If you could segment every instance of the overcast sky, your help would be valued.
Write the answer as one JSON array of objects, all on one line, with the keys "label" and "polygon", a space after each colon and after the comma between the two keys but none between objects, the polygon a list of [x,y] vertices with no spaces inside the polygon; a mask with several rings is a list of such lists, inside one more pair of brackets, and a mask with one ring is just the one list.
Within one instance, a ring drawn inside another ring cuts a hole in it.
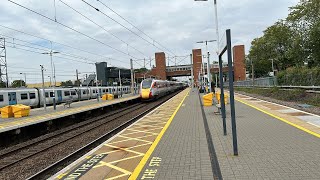
[{"label": "overcast sky", "polygon": [[[204,44],[196,44],[196,41],[216,39],[213,0],[206,2],[197,2],[190,0],[99,0],[111,8],[144,32],[144,34],[130,25],[98,1],[94,0],[84,0],[100,10],[100,13],[81,0],[57,0],[54,7],[54,0],[11,0],[55,20],[56,13],[56,19],[60,24],[33,13],[6,0],[2,0],[0,15],[0,37],[6,37],[8,72],[10,81],[24,77],[20,73],[27,73],[27,83],[34,83],[41,82],[40,63],[46,67],[46,82],[51,74],[50,56],[41,53],[49,52],[51,47],[51,39],[53,50],[60,53],[54,55],[53,59],[56,69],[57,81],[75,79],[76,69],[81,73],[80,79],[86,74],[95,71],[94,62],[107,61],[110,66],[130,67],[130,58],[138,59],[153,58],[155,52],[166,52],[167,56],[178,56],[175,62],[182,64],[186,63],[190,60],[186,56],[191,53],[192,48],[205,48]],[[256,0],[217,0],[218,5],[219,28],[221,41],[220,46],[224,46],[225,38],[224,33],[226,29],[230,28],[232,32],[232,45],[245,44],[247,53],[253,39],[262,35],[262,31],[278,20],[286,17],[288,13],[288,7],[298,4],[298,0],[280,0],[276,1]],[[209,50],[213,55],[217,48],[217,43],[210,43]],[[134,61],[134,67],[139,68],[144,65],[144,60]],[[71,7],[94,22],[94,24],[70,8]],[[78,32],[69,29],[63,25],[73,28]],[[174,57],[169,64],[174,64]],[[12,29],[27,33],[23,34]],[[62,3],[66,3],[69,7]]]}]

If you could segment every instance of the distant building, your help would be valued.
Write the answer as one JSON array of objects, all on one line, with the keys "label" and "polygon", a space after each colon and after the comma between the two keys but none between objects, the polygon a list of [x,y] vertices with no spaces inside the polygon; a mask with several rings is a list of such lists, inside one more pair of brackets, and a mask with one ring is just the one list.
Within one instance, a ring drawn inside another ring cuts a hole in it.
[{"label": "distant building", "polygon": [[113,85],[113,82],[119,82],[119,72],[120,70],[121,81],[123,85],[129,85],[131,80],[131,71],[130,69],[114,67],[107,67],[107,63],[105,62],[98,62],[100,63],[96,63],[96,67],[97,77],[98,81],[102,82],[102,85],[105,86],[109,86]]}]

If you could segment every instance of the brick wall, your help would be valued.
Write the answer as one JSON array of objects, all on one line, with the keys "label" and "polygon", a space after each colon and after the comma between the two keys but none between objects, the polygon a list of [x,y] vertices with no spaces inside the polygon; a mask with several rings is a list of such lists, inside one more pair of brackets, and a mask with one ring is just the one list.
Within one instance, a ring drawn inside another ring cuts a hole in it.
[{"label": "brick wall", "polygon": [[157,77],[157,79],[165,80],[167,79],[166,70],[166,60],[165,53],[163,52],[157,52],[159,53],[155,53],[155,56],[156,66],[154,70],[155,71],[154,73]]},{"label": "brick wall", "polygon": [[233,52],[234,70],[234,81],[241,81],[246,79],[246,75],[245,60],[245,49],[244,45],[233,46]]},{"label": "brick wall", "polygon": [[192,50],[193,58],[193,67],[194,73],[193,71],[194,77],[194,81],[198,86],[199,80],[198,82],[199,78],[199,75],[198,77],[201,68],[202,56],[202,54],[201,49],[194,49]]}]

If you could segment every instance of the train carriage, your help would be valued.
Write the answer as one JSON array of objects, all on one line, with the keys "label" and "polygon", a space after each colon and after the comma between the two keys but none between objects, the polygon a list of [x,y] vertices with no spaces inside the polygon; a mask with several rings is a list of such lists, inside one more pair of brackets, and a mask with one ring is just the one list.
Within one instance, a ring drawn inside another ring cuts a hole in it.
[{"label": "train carriage", "polygon": [[140,87],[140,95],[143,101],[144,100],[151,100],[156,99],[160,97],[164,96],[177,90],[184,87],[179,87],[182,86],[181,83],[180,83],[173,81],[167,81],[151,79],[146,79],[142,81]]}]

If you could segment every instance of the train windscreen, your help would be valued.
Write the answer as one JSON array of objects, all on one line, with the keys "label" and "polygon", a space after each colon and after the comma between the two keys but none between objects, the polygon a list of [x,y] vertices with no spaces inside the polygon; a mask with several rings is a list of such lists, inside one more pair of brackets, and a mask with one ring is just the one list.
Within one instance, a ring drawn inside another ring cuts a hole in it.
[{"label": "train windscreen", "polygon": [[153,80],[144,80],[142,83],[142,89],[149,89],[151,87],[152,81]]}]

